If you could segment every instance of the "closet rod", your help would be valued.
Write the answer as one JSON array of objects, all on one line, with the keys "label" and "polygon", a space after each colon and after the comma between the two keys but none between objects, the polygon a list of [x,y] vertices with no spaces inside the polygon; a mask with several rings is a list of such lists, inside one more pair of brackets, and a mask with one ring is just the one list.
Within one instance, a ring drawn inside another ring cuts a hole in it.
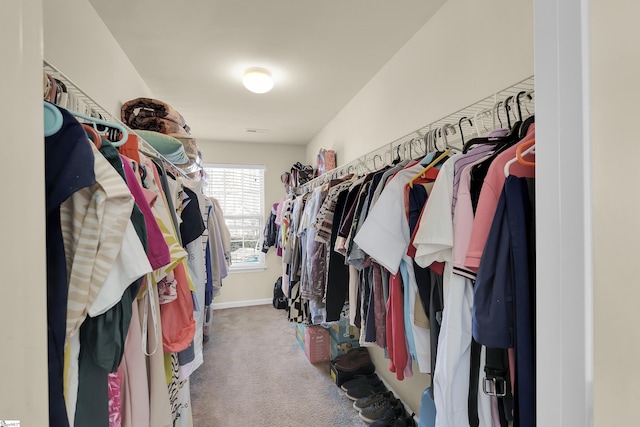
[{"label": "closet rod", "polygon": [[[121,125],[131,133],[135,132],[120,120],[102,107],[67,76],[51,63],[47,59],[43,58],[43,70],[63,83],[66,87],[67,93],[73,96],[73,100],[77,105],[70,107],[71,110],[91,116],[93,114],[99,114],[104,120],[113,122]],[[138,138],[144,149],[168,164],[181,174],[186,179],[192,179],[186,172],[167,159],[150,144],[139,135]]]},{"label": "closet rod", "polygon": [[[494,130],[499,123],[498,118],[506,124],[507,113],[504,106],[505,100],[511,97],[513,101],[518,94],[525,93],[520,97],[521,111],[523,118],[533,114],[535,105],[534,76],[530,76],[514,84],[483,99],[456,111],[392,141],[355,159],[305,183],[296,190],[297,194],[304,193],[306,189],[311,189],[322,183],[349,173],[350,169],[365,165],[371,170],[377,167],[376,159],[382,158],[385,164],[390,163],[400,150],[404,150],[401,157],[406,158],[407,144],[414,140],[416,145],[420,139],[424,151],[424,143],[422,139],[430,130],[447,126],[449,130],[455,130],[454,134],[447,134],[448,145],[462,149],[463,144],[459,133],[461,127],[465,141],[476,136],[483,136]],[[516,102],[511,102],[507,111],[512,119],[518,116]],[[496,108],[497,102],[501,103],[500,108]],[[474,124],[469,125],[469,118]]]}]

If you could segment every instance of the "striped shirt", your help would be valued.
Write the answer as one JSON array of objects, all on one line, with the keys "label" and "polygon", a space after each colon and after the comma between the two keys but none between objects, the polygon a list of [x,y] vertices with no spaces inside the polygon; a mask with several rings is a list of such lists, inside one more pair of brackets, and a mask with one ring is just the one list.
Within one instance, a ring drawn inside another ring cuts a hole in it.
[{"label": "striped shirt", "polygon": [[66,338],[77,332],[86,317],[88,308],[92,304],[105,281],[120,250],[127,225],[133,208],[134,200],[125,182],[92,143],[88,142],[92,148],[94,155],[94,170],[97,183],[92,186],[81,189],[68,198],[60,207],[61,228],[65,250],[69,288],[68,295]]},{"label": "striped shirt", "polygon": [[348,176],[346,180],[339,183],[330,188],[328,193],[311,227],[317,231],[317,234],[315,240],[319,242],[328,243],[330,242],[336,205],[341,192],[350,188],[354,183],[351,176]]}]

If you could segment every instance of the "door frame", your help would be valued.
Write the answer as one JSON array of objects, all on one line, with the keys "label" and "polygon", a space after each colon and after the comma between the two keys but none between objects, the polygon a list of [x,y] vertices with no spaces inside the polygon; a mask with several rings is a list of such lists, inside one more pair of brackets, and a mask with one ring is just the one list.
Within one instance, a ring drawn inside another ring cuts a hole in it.
[{"label": "door frame", "polygon": [[593,426],[593,287],[592,254],[590,87],[590,13],[588,0],[534,0],[534,58],[536,94],[536,160],[538,172],[536,176],[536,206],[537,272],[536,288],[537,390],[537,426]]}]

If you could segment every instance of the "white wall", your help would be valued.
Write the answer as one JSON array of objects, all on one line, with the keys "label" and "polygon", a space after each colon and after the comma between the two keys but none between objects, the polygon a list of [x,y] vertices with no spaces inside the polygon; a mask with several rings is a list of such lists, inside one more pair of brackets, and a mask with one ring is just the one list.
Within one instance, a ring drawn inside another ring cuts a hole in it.
[{"label": "white wall", "polygon": [[2,295],[0,299],[0,365],[3,369],[0,385],[0,419],[21,420],[23,426],[44,426],[48,424],[46,296],[45,232],[42,76],[41,62],[42,48],[42,7],[39,0],[9,0],[2,3],[0,50],[4,102],[0,103],[0,114],[3,124],[3,173],[6,180],[0,191],[0,197],[5,201],[0,228],[3,244],[0,268],[3,273]]},{"label": "white wall", "polygon": [[[306,160],[312,163],[320,147],[336,150],[339,164],[344,164],[362,155],[507,87],[533,74],[533,4],[531,0],[499,0],[488,2],[469,0],[449,0],[311,142],[307,147]],[[414,412],[418,413],[422,390],[429,385],[430,377],[425,374],[417,374],[419,368],[414,364],[415,377],[400,383],[388,370],[388,361],[384,359],[383,351],[374,346],[372,357],[380,373]]]},{"label": "white wall", "polygon": [[[284,187],[280,180],[281,173],[289,170],[294,163],[304,159],[305,151],[304,146],[226,142],[199,140],[198,145],[202,151],[204,163],[243,164],[265,165],[265,205],[264,210],[266,219],[270,213],[272,204],[279,201],[282,197],[286,195]],[[266,256],[267,269],[263,272],[237,273],[230,274],[223,282],[223,286],[219,295],[214,300],[215,305],[221,304],[225,305],[265,299],[271,300],[273,296],[273,286],[277,278],[282,275],[282,269],[281,258],[276,255],[275,248],[271,248]]]},{"label": "white wall", "polygon": [[[100,105],[117,118],[120,118],[120,109],[123,102],[138,97],[151,97],[152,93],[133,65],[100,18],[88,0],[43,0],[44,22],[44,57],[66,75]],[[171,105],[171,100],[164,100]]]},{"label": "white wall", "polygon": [[312,141],[307,148],[307,161],[314,161],[319,148],[336,149],[338,164],[344,164],[366,153],[473,103],[533,74],[533,2],[529,0],[497,0],[491,1],[449,0]]},{"label": "white wall", "polygon": [[591,0],[592,81],[593,189],[594,225],[593,229],[594,247],[594,404],[595,426],[640,426],[640,375],[638,370],[640,349],[640,289],[637,269],[640,252],[640,199],[637,192],[638,182],[638,160],[640,153],[636,124],[638,120],[637,97],[640,92],[640,49],[638,42],[640,35],[637,19],[640,14],[640,3],[623,0]]}]

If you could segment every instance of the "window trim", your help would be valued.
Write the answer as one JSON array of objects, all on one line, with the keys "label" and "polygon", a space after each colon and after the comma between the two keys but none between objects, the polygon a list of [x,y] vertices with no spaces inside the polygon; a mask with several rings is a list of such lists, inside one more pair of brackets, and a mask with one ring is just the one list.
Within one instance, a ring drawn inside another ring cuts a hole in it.
[{"label": "window trim", "polygon": [[258,229],[258,252],[260,260],[258,263],[232,263],[228,270],[230,274],[243,273],[262,272],[267,269],[266,254],[260,251],[261,241],[263,234],[265,223],[265,165],[261,164],[237,164],[215,163],[203,163],[203,170],[212,169],[253,169],[262,171],[262,184],[260,190],[260,214],[256,215],[225,215],[225,223],[229,218],[240,219],[257,219],[259,224]]}]

